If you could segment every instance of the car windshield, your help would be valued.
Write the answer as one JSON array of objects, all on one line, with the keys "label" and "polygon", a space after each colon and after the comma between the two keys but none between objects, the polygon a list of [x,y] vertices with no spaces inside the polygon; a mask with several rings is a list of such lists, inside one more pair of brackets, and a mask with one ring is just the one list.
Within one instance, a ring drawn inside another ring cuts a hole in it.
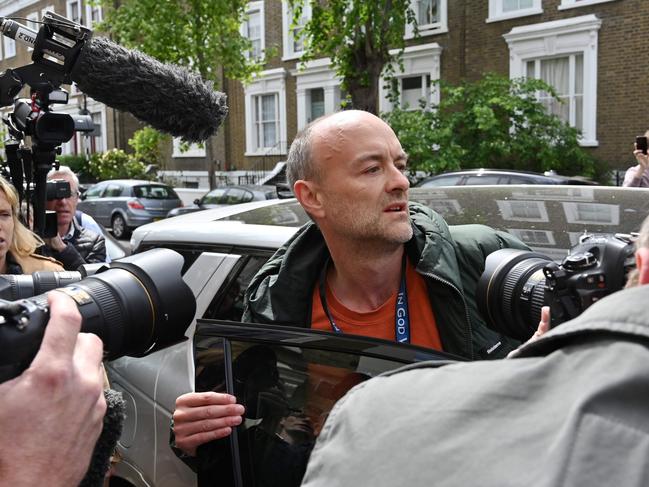
[{"label": "car windshield", "polygon": [[134,186],[133,191],[135,196],[139,198],[152,199],[178,199],[178,196],[173,189],[167,186],[159,185],[140,185],[138,186]]}]

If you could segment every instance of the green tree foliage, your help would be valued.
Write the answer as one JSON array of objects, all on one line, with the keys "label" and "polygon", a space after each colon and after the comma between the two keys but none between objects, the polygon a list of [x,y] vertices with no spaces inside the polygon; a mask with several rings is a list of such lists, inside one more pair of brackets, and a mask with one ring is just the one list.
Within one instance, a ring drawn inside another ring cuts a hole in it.
[{"label": "green tree foliage", "polygon": [[484,167],[536,171],[554,170],[560,174],[585,176],[600,180],[604,179],[605,166],[594,159],[578,145],[578,131],[547,111],[537,98],[538,92],[545,92],[558,99],[552,87],[537,79],[511,79],[488,73],[478,82],[465,82],[456,86],[441,84],[440,105],[434,110],[419,110],[407,111],[398,109],[383,116],[392,127],[411,157],[411,169],[434,173],[452,170]]},{"label": "green tree foliage", "polygon": [[[312,16],[302,29],[305,48],[304,61],[326,56],[331,59],[333,69],[342,81],[341,89],[350,96],[352,107],[378,114],[378,97],[381,72],[389,76],[393,71],[394,63],[398,63],[403,50],[405,29],[408,23],[414,24],[414,13],[410,8],[411,0],[290,0],[294,15],[294,24],[298,24],[305,5],[311,4]],[[399,54],[394,55],[389,52],[395,48]]]},{"label": "green tree foliage", "polygon": [[88,166],[91,173],[97,180],[122,179],[146,179],[145,170],[145,165],[134,157],[120,149],[113,149],[103,153],[93,154],[90,158]]},{"label": "green tree foliage", "polygon": [[247,0],[121,0],[117,9],[113,0],[100,0],[106,11],[106,20],[100,25],[100,29],[110,33],[117,42],[132,48],[136,48],[164,62],[168,62],[187,67],[196,71],[204,78],[218,83],[219,77],[218,68],[222,67],[227,78],[248,81],[252,73],[259,68],[258,63],[244,54],[252,47],[250,41],[241,35],[240,26],[245,17]]},{"label": "green tree foliage", "polygon": [[131,139],[128,140],[128,144],[134,151],[133,157],[138,161],[142,162],[145,166],[151,164],[163,167],[162,146],[163,143],[169,141],[170,137],[148,126],[136,131]]},{"label": "green tree foliage", "polygon": [[91,176],[89,166],[89,162],[87,158],[84,154],[69,154],[56,157],[61,166],[68,166],[75,173],[76,173],[81,181],[85,181]]}]

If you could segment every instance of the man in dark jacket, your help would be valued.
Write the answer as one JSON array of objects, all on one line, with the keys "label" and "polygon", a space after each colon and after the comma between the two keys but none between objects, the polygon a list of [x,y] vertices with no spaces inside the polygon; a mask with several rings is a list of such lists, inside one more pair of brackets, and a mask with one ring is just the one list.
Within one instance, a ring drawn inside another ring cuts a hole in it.
[{"label": "man in dark jacket", "polygon": [[[488,254],[502,248],[528,248],[508,234],[479,225],[449,227],[441,217],[426,207],[408,203],[409,182],[405,175],[407,156],[392,129],[381,119],[367,112],[349,110],[318,119],[298,134],[292,143],[287,162],[287,177],[296,197],[314,222],[304,227],[274,255],[253,279],[246,292],[245,321],[272,323],[369,336],[434,348],[470,359],[503,357],[520,343],[489,330],[476,309],[475,288]],[[230,416],[235,407],[232,397],[213,393],[180,396],[174,416],[176,445],[191,453],[199,443],[229,434],[229,428],[235,424]]]},{"label": "man in dark jacket", "polygon": [[57,211],[58,235],[45,241],[47,246],[43,248],[43,253],[61,262],[66,270],[75,270],[80,266],[87,263],[100,263],[106,261],[106,250],[104,237],[79,225],[75,219],[75,215],[79,194],[79,184],[76,175],[68,168],[61,167],[58,171],[53,171],[48,174],[48,180],[57,179],[65,179],[70,185],[71,197],[57,199],[47,202],[47,209]]},{"label": "man in dark jacket", "polygon": [[[649,222],[645,221],[638,240],[636,255],[637,271],[628,279],[633,288],[616,292],[592,305],[577,318],[559,326],[514,352],[513,359],[441,365],[431,362],[416,364],[376,377],[353,389],[333,407],[312,454],[302,487],[365,485],[452,486],[642,486],[649,486],[649,470],[646,465],[649,448],[649,315],[646,304],[649,297]],[[376,424],[389,424],[389,428],[377,428]]]}]

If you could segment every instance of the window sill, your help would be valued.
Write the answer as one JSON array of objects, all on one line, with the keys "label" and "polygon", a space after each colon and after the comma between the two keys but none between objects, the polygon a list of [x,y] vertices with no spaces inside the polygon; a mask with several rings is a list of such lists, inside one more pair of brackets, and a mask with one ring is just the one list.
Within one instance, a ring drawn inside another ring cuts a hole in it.
[{"label": "window sill", "polygon": [[558,7],[558,10],[566,10],[570,9],[583,7],[598,4],[611,2],[616,0],[583,0],[579,2],[572,4],[563,4]]},{"label": "window sill", "polygon": [[542,8],[537,9],[527,9],[523,11],[513,12],[508,13],[490,17],[486,19],[486,23],[496,22],[518,18],[525,17],[544,13]]},{"label": "window sill", "polygon": [[286,155],[287,151],[283,149],[279,149],[271,147],[267,148],[252,152],[247,150],[244,154],[245,157],[251,157],[268,156],[270,157],[280,155]]},{"label": "window sill", "polygon": [[598,147],[599,145],[598,140],[594,139],[581,139],[583,140],[579,140],[579,145],[582,147]]},{"label": "window sill", "polygon": [[[420,29],[419,34],[420,37],[430,36],[439,34],[443,34],[448,32],[448,26],[439,26],[441,27],[425,29]],[[414,33],[410,32],[403,37],[407,40],[414,39],[415,37]]]}]

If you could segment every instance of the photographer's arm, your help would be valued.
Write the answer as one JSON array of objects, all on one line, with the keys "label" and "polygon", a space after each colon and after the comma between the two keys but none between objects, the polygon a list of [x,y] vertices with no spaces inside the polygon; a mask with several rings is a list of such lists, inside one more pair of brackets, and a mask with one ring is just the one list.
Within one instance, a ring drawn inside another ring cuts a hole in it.
[{"label": "photographer's arm", "polygon": [[35,485],[60,486],[78,485],[88,467],[93,450],[101,431],[106,405],[102,391],[104,376],[101,366],[102,344],[97,336],[79,332],[81,323],[79,312],[71,299],[58,291],[48,294],[51,316],[39,351],[29,368],[19,376],[0,385],[0,486],[31,486]]},{"label": "photographer's arm", "polygon": [[622,186],[627,187],[640,187],[642,182],[642,178],[645,172],[649,167],[649,155],[644,154],[639,150],[634,150],[633,154],[639,164],[627,170]]},{"label": "photographer's arm", "polygon": [[[538,326],[536,331],[532,337],[526,342],[522,346],[526,344],[536,340],[542,336],[549,331],[551,325],[551,321],[550,306],[543,306],[541,309],[541,318]],[[509,358],[515,357],[518,349],[509,352],[507,356]]]}]

